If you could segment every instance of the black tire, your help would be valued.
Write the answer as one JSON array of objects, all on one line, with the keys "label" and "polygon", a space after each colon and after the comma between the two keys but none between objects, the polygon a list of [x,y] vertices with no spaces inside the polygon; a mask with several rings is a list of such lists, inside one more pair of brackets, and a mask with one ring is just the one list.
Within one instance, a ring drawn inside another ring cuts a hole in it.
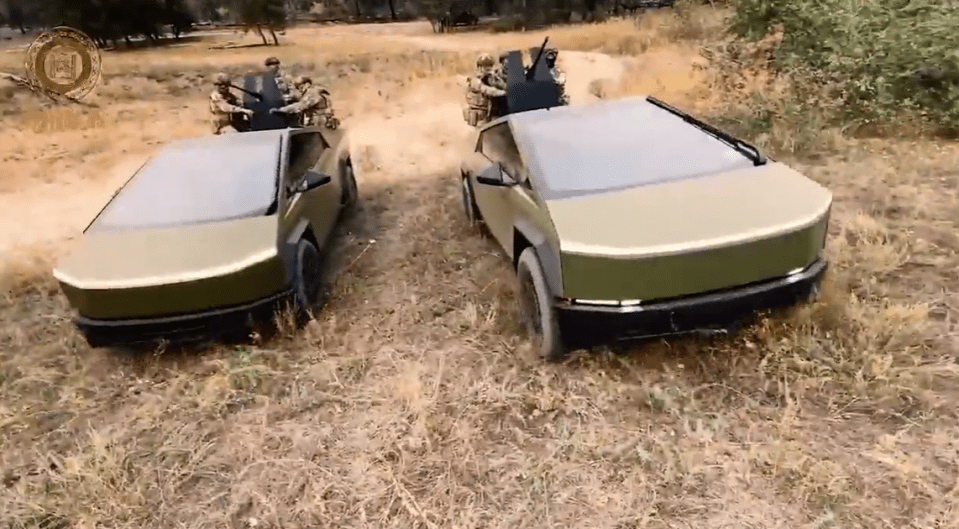
[{"label": "black tire", "polygon": [[354,209],[358,201],[358,193],[357,184],[355,178],[355,172],[352,165],[351,159],[347,158],[343,166],[343,189],[342,206],[348,211]]},{"label": "black tire", "polygon": [[471,228],[475,227],[478,223],[478,216],[474,198],[468,178],[463,176],[461,180],[461,190],[462,202],[467,221]]},{"label": "black tire", "polygon": [[106,347],[106,344],[93,335],[92,334],[82,333],[85,340],[90,348],[101,348]]},{"label": "black tire", "polygon": [[304,237],[298,242],[296,250],[296,265],[293,292],[294,310],[298,321],[303,324],[310,319],[321,302],[323,288],[322,263],[319,251],[314,244]]},{"label": "black tire", "polygon": [[517,265],[518,294],[521,312],[525,328],[539,355],[549,362],[558,362],[566,357],[568,350],[561,337],[558,319],[544,274],[534,249],[530,247],[525,249],[521,254]]}]

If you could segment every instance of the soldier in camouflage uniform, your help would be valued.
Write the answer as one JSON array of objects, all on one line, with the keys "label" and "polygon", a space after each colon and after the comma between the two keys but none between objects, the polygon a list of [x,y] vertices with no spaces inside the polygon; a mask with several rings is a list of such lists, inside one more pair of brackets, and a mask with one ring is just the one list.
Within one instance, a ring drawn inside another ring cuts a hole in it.
[{"label": "soldier in camouflage uniform", "polygon": [[253,115],[253,111],[242,107],[238,98],[229,90],[230,86],[230,81],[228,76],[224,73],[219,73],[215,79],[215,89],[210,96],[210,109],[212,116],[211,122],[213,133],[218,135],[225,129],[236,131],[231,125],[231,115],[238,113],[244,114],[249,117]]},{"label": "soldier in camouflage uniform", "polygon": [[278,58],[274,57],[269,57],[265,62],[267,69],[274,77],[277,85],[283,98],[285,103],[290,103],[296,99],[296,95],[291,89],[293,83],[291,77],[280,70],[280,62]]},{"label": "soldier in camouflage uniform", "polygon": [[544,54],[544,58],[551,74],[556,84],[559,91],[560,101],[562,105],[569,105],[569,97],[565,91],[565,81],[566,83],[565,73],[556,64],[558,56],[558,50],[553,44],[547,44]]},{"label": "soldier in camouflage uniform", "polygon": [[466,96],[467,107],[464,111],[464,119],[472,126],[480,125],[490,120],[490,114],[493,97],[502,97],[506,95],[506,91],[492,85],[494,74],[493,68],[494,64],[492,57],[487,54],[482,54],[476,61],[477,70],[476,74],[468,79]]},{"label": "soldier in camouflage uniform", "polygon": [[492,78],[494,86],[499,89],[506,90],[507,76],[507,64],[508,52],[502,52],[498,58],[498,63]]},{"label": "soldier in camouflage uniform", "polygon": [[[505,91],[507,88],[507,59],[510,52],[502,52],[498,57],[498,62],[495,66],[491,76],[489,84],[494,87]],[[490,112],[489,110],[490,120],[503,114],[505,102],[502,98],[490,99]]]},{"label": "soldier in camouflage uniform", "polygon": [[334,116],[329,92],[322,87],[314,86],[310,77],[306,76],[299,76],[295,81],[294,86],[300,92],[296,102],[277,109],[271,109],[270,113],[286,113],[299,115],[302,126],[324,126],[331,129],[338,128],[339,120]]}]

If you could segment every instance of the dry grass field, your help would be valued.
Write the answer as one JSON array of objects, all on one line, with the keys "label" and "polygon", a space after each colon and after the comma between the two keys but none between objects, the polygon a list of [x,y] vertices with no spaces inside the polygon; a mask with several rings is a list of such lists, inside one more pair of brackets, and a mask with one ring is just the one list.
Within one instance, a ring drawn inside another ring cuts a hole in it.
[{"label": "dry grass field", "polygon": [[[509,266],[463,219],[454,172],[469,130],[460,113],[462,81],[477,53],[538,44],[546,33],[432,35],[427,22],[288,30],[279,48],[209,49],[219,41],[257,42],[257,36],[215,35],[174,48],[104,53],[104,78],[91,97],[102,126],[86,130],[34,131],[28,123],[45,105],[37,96],[0,85],[0,243],[6,256],[0,312],[0,526],[12,528],[547,528],[959,528],[959,343],[955,321],[959,315],[959,145],[933,140],[836,140],[828,157],[800,151],[780,156],[836,193],[827,253],[833,267],[818,303],[761,320],[729,339],[670,339],[618,351],[578,352],[565,365],[548,365],[535,358],[521,332]],[[277,55],[294,74],[306,71],[330,87],[338,114],[350,130],[361,198],[360,214],[341,231],[331,300],[307,328],[239,346],[140,355],[88,348],[70,323],[70,309],[50,274],[51,260],[78,234],[114,191],[158,146],[174,138],[207,134],[207,97],[215,71],[239,74],[259,66],[268,55]],[[659,12],[642,19],[551,30],[550,37],[560,48],[574,105],[629,93],[652,93],[695,111],[721,113],[707,72],[697,67],[697,42],[717,33],[709,14],[691,26]],[[0,70],[19,72],[23,51],[0,52]]]}]

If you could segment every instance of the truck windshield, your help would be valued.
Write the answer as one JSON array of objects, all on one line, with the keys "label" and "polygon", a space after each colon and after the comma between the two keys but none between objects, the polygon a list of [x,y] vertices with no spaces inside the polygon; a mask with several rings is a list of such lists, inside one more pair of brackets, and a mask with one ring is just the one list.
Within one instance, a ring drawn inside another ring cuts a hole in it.
[{"label": "truck windshield", "polygon": [[643,101],[624,100],[607,104],[564,109],[563,113],[547,113],[521,120],[517,127],[525,137],[524,143],[530,163],[536,166],[546,198],[559,198],[673,181],[733,170],[754,167],[754,161],[735,148],[668,111]]},{"label": "truck windshield", "polygon": [[231,134],[228,141],[187,143],[168,146],[147,162],[104,209],[90,228],[98,230],[133,229],[153,228],[202,223],[265,214],[275,199],[277,165],[280,145],[279,135],[273,134],[269,137],[259,136],[266,133]]}]

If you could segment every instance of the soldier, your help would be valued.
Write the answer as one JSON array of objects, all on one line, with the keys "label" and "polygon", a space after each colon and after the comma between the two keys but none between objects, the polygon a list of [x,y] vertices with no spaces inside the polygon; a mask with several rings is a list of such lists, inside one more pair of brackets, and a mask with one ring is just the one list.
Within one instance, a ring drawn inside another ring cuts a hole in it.
[{"label": "soldier", "polygon": [[285,103],[288,103],[295,100],[295,94],[292,94],[291,88],[292,82],[289,75],[281,72],[279,59],[275,57],[270,57],[264,62],[269,72],[274,76],[277,85],[283,98]]},{"label": "soldier", "polygon": [[277,109],[271,109],[270,113],[280,113],[299,114],[302,126],[323,126],[333,129],[337,128],[339,120],[334,116],[329,92],[325,89],[318,86],[314,86],[310,77],[306,76],[299,76],[295,81],[294,86],[301,93],[296,102]]},{"label": "soldier", "polygon": [[494,70],[494,74],[492,78],[494,82],[493,86],[506,91],[507,75],[507,59],[509,54],[508,52],[504,52],[499,55],[497,68]]},{"label": "soldier", "polygon": [[242,107],[238,98],[229,90],[230,86],[230,81],[228,77],[225,73],[218,73],[215,79],[215,89],[210,96],[210,108],[212,116],[211,124],[214,134],[220,134],[224,128],[229,128],[235,130],[231,125],[231,116],[237,113],[244,114],[249,117],[253,116],[253,111]]},{"label": "soldier", "polygon": [[468,79],[466,96],[468,108],[464,109],[464,119],[473,127],[489,121],[492,103],[491,98],[496,97],[502,97],[506,95],[506,91],[492,85],[493,69],[494,64],[491,56],[486,53],[477,58],[476,64],[477,70],[476,74]]},{"label": "soldier", "polygon": [[547,44],[544,54],[544,58],[551,74],[557,85],[559,92],[560,101],[562,105],[569,105],[569,97],[565,91],[565,73],[556,64],[558,56],[558,50],[553,44]]}]

